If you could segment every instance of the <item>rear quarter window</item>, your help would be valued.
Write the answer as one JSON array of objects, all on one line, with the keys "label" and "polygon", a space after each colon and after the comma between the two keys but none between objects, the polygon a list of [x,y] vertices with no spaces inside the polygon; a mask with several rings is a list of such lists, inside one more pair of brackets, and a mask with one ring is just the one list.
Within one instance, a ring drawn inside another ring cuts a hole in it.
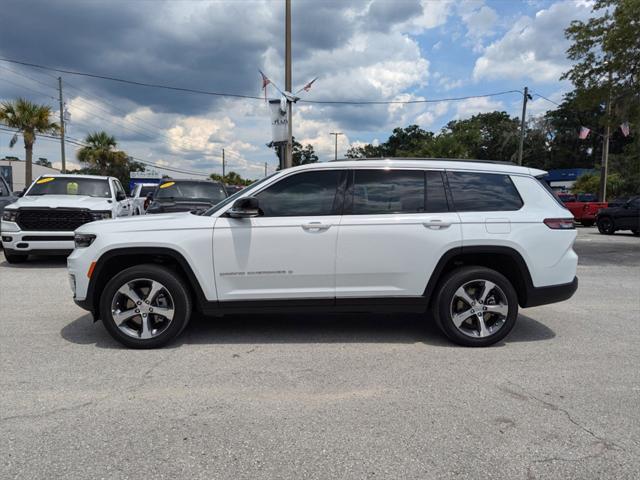
[{"label": "rear quarter window", "polygon": [[471,211],[516,211],[523,207],[523,202],[509,175],[477,172],[461,172],[449,171],[446,175],[452,195],[455,210],[460,212]]}]

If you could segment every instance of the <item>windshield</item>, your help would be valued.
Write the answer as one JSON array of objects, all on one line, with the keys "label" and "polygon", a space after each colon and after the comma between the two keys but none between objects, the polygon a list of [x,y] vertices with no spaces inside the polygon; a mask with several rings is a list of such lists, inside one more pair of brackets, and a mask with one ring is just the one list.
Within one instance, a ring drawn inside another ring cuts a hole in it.
[{"label": "windshield", "polygon": [[159,185],[154,198],[159,199],[206,199],[214,202],[218,202],[226,198],[226,192],[220,183],[194,182],[189,182],[167,181]]},{"label": "windshield", "polygon": [[244,195],[253,191],[267,180],[269,179],[278,172],[275,172],[243,189],[228,197],[223,201],[215,205],[208,210],[203,213],[204,216],[209,216],[228,205],[234,201],[238,198]]},{"label": "windshield", "polygon": [[25,196],[56,195],[64,195],[85,196],[105,198],[111,198],[111,193],[107,179],[99,179],[64,177],[43,177],[35,181]]},{"label": "windshield", "polygon": [[140,192],[139,197],[145,197],[149,194],[154,192],[156,188],[155,184],[154,186],[142,186]]}]

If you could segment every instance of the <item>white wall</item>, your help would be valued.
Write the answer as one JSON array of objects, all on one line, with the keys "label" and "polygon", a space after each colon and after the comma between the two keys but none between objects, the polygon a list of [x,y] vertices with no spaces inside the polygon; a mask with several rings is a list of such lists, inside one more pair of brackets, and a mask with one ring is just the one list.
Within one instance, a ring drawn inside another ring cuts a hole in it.
[{"label": "white wall", "polygon": [[[13,191],[19,191],[25,188],[25,170],[26,162],[22,160],[14,160],[0,159],[0,166],[12,166]],[[32,170],[33,179],[35,179],[42,175],[61,173],[57,169],[46,167],[39,165],[34,162]]]}]

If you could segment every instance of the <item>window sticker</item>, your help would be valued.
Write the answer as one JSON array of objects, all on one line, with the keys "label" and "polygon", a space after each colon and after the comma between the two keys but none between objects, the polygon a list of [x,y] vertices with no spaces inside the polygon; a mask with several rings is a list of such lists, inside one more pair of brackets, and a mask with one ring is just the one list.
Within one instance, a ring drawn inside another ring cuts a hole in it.
[{"label": "window sticker", "polygon": [[68,196],[69,195],[77,195],[78,193],[78,188],[79,186],[77,182],[69,182],[66,187]]},{"label": "window sticker", "polygon": [[158,187],[161,189],[168,188],[176,184],[174,183],[176,182],[169,182],[162,184]]},{"label": "window sticker", "polygon": [[38,184],[42,184],[50,182],[55,180],[55,178],[53,177],[45,177],[45,178],[38,179],[36,183]]}]

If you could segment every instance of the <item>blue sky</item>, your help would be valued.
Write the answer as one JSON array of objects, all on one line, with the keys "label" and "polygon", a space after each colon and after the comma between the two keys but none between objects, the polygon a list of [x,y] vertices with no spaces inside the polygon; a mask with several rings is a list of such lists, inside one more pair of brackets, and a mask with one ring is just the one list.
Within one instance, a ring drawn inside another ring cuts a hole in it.
[{"label": "blue sky", "polygon": [[[406,100],[447,98],[521,89],[526,85],[533,91],[559,102],[571,85],[558,79],[569,66],[565,53],[568,44],[563,32],[572,20],[590,17],[590,0],[501,1],[481,0],[345,0],[323,1],[293,0],[293,68],[294,88],[319,75],[311,91],[303,98],[330,100]],[[242,94],[260,95],[259,69],[283,86],[283,0],[218,0],[56,1],[8,0],[3,10],[4,26],[0,33],[0,56],[56,67],[115,76],[139,81]],[[138,158],[164,165],[205,173],[221,171],[220,149],[228,151],[229,168],[254,179],[263,175],[265,161],[273,171],[278,161],[265,145],[270,139],[269,117],[264,101],[225,99],[150,89],[63,74],[71,138],[82,138],[89,132],[103,129],[115,135],[121,148]],[[513,93],[501,96],[415,105],[337,106],[298,104],[295,109],[294,134],[300,142],[313,144],[323,161],[333,157],[333,141],[328,132],[341,131],[339,152],[344,155],[349,145],[386,140],[394,127],[415,124],[435,132],[449,121],[496,109],[519,115],[522,97]],[[20,95],[51,106],[57,112],[56,74],[0,62],[0,99],[11,99]],[[46,157],[58,165],[59,148],[54,141],[39,139],[33,156]],[[0,131],[0,155],[25,155],[20,144],[9,150],[10,135]],[[529,114],[538,116],[554,105],[534,95]],[[67,145],[69,159],[74,163],[75,146]]]}]

